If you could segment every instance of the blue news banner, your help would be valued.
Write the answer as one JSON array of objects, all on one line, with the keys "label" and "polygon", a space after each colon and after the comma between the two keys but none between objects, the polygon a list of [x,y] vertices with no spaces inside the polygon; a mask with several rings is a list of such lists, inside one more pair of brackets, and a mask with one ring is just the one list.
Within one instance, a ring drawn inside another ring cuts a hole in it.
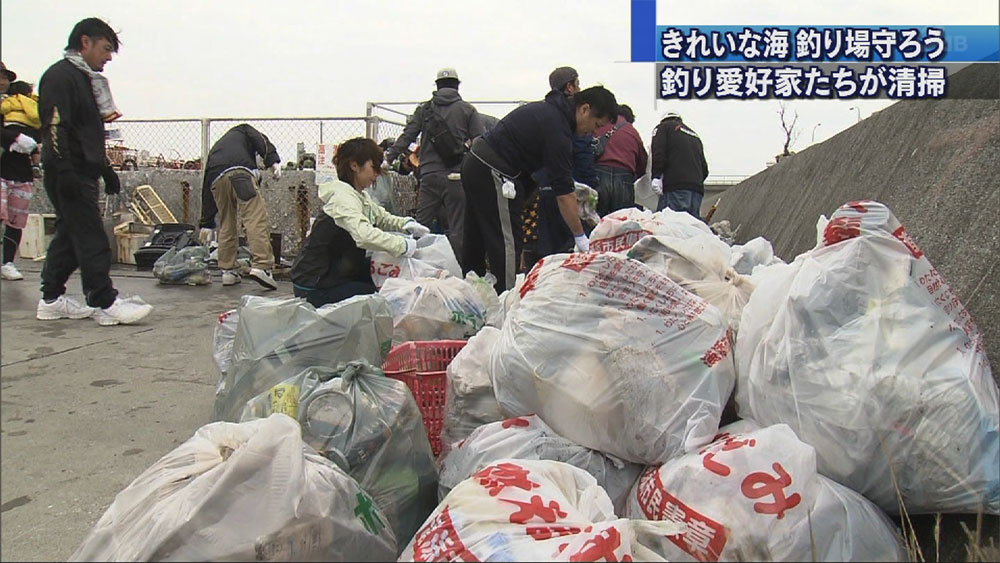
[{"label": "blue news banner", "polygon": [[1000,27],[992,26],[647,26],[646,41],[634,36],[643,27],[633,12],[633,61],[657,62],[657,97],[669,99],[784,99],[799,98],[832,99],[884,98],[897,99],[936,99],[948,97],[948,76],[972,63],[990,63],[991,77],[999,86],[987,89],[992,100],[1000,96]]}]

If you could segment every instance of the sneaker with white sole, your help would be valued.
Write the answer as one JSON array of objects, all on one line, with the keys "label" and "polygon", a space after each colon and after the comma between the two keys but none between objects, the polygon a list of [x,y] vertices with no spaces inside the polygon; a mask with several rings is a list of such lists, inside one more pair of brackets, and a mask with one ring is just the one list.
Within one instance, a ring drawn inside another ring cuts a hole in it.
[{"label": "sneaker with white sole", "polygon": [[248,274],[248,277],[259,283],[262,286],[271,290],[276,290],[278,287],[277,283],[272,276],[271,271],[258,268],[251,268]]},{"label": "sneaker with white sole", "polygon": [[241,283],[241,275],[237,271],[233,270],[225,270],[222,274],[222,286],[228,286],[235,285]]},{"label": "sneaker with white sole", "polygon": [[51,303],[46,303],[44,299],[40,299],[36,311],[36,319],[41,320],[80,319],[92,316],[95,311],[95,308],[83,305],[63,295]]},{"label": "sneaker with white sole", "polygon": [[96,309],[93,316],[100,326],[111,326],[119,324],[132,324],[144,319],[154,308],[137,297],[133,297],[125,299],[118,297],[111,306],[101,309]]},{"label": "sneaker with white sole", "polygon": [[23,275],[16,267],[12,262],[4,263],[0,269],[0,277],[5,280],[23,280]]}]

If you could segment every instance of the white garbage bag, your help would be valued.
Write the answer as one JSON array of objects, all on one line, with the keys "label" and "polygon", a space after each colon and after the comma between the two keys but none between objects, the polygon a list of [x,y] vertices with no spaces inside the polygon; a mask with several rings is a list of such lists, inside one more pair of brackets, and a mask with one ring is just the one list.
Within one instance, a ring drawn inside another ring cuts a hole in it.
[{"label": "white garbage bag", "polygon": [[136,478],[117,497],[71,557],[70,561],[391,561],[397,555],[396,540],[381,511],[357,482],[302,441],[298,423],[286,415],[276,414],[268,418],[239,424],[224,422],[208,424]]},{"label": "white garbage bag", "polygon": [[469,436],[477,428],[488,423],[503,420],[507,417],[502,411],[494,395],[493,384],[489,374],[490,356],[501,332],[497,329],[487,326],[474,335],[452,360],[447,368],[446,385],[446,394],[442,429],[440,438],[442,446],[441,459],[445,456],[452,446]]},{"label": "white garbage bag", "polygon": [[304,440],[318,452],[338,465],[360,484],[384,513],[402,549],[437,503],[437,470],[420,411],[408,387],[402,382],[386,377],[382,371],[361,360],[340,364],[337,368],[311,367],[246,403],[240,421],[265,418],[277,412],[289,415],[300,423]]},{"label": "white garbage bag", "polygon": [[678,238],[686,238],[702,233],[713,235],[712,231],[706,224],[687,213],[674,211],[668,208],[655,212],[633,208],[626,208],[606,215],[590,234],[590,251],[595,252],[626,252],[641,238],[646,235],[666,235]]},{"label": "white garbage bag", "polygon": [[616,514],[622,514],[630,491],[643,467],[584,447],[558,435],[536,416],[517,417],[484,425],[460,442],[442,459],[438,498],[443,498],[460,482],[497,460],[507,458],[523,460],[550,460],[564,462],[586,471],[593,476],[612,500]]},{"label": "white garbage bag", "polygon": [[721,434],[709,446],[644,470],[630,495],[625,513],[627,517],[669,521],[688,525],[684,534],[663,537],[655,550],[668,561],[903,561],[909,558],[892,522],[873,504],[862,496],[817,474],[814,449],[799,440],[788,426],[782,424],[759,429],[747,421],[740,421],[720,429]]},{"label": "white garbage bag", "polygon": [[734,328],[738,330],[741,313],[754,288],[750,279],[737,273],[730,265],[731,248],[714,235],[700,233],[684,239],[661,235],[644,236],[628,252],[628,256],[639,260],[654,269],[666,275],[681,286],[704,299],[719,309]]},{"label": "white garbage bag", "polygon": [[741,415],[765,424],[787,423],[802,440],[816,448],[820,473],[864,494],[889,513],[899,513],[901,501],[909,513],[1000,511],[1000,419],[997,390],[983,346],[982,335],[953,290],[884,205],[866,200],[838,208],[823,231],[824,247],[799,255],[791,265],[769,267],[744,311],[735,353],[740,373],[736,400]]},{"label": "white garbage bag", "polygon": [[388,278],[379,293],[388,302],[393,318],[393,344],[410,341],[457,340],[466,339],[477,333],[486,324],[487,308],[478,291],[461,277],[448,276],[443,278],[418,278],[414,280],[399,278]]},{"label": "white garbage bag", "polygon": [[462,278],[462,271],[447,236],[436,234],[428,234],[416,240],[416,251],[412,257],[395,257],[384,251],[373,252],[371,259],[371,273],[373,281],[377,288],[381,288],[388,278],[399,278],[411,280],[424,277],[437,277],[445,275],[449,275]]},{"label": "white garbage bag", "polygon": [[495,276],[491,273],[487,272],[484,277],[479,277],[477,273],[470,270],[465,277],[465,281],[471,285],[479,294],[486,306],[486,326],[496,326],[501,316],[501,304],[495,288],[496,280]]},{"label": "white garbage bag", "polygon": [[233,309],[219,315],[217,324],[214,330],[213,337],[213,358],[220,373],[223,377],[227,372],[231,364],[232,350],[236,334],[239,315],[237,310]]},{"label": "white garbage bag", "polygon": [[763,237],[757,237],[742,245],[732,245],[730,264],[740,275],[752,275],[756,267],[763,267],[785,262],[775,255],[771,243]]},{"label": "white garbage bag", "polygon": [[400,556],[399,561],[657,561],[663,560],[643,545],[648,538],[656,543],[661,535],[680,533],[683,527],[670,522],[649,522],[620,519],[615,516],[611,501],[590,474],[567,464],[555,461],[500,459],[460,483],[448,494]]},{"label": "white garbage bag", "polygon": [[344,362],[363,358],[373,365],[380,365],[391,348],[392,316],[387,302],[380,295],[360,295],[316,309],[302,298],[270,298],[244,295],[238,309],[239,313],[230,369],[221,377],[217,387],[214,414],[215,420],[236,421],[249,400],[309,367],[318,366],[334,367]]},{"label": "white garbage bag", "polygon": [[519,304],[509,313],[491,357],[491,376],[496,397],[503,411],[513,416],[536,414],[559,434],[581,445],[637,463],[661,463],[680,452],[705,445],[716,433],[721,414],[736,381],[731,351],[732,329],[718,309],[642,263],[618,253],[579,253],[548,256],[536,265],[521,288]]},{"label": "white garbage bag", "polygon": [[488,322],[489,326],[501,328],[506,317],[520,300],[520,290],[523,285],[526,278],[525,273],[518,273],[515,277],[515,283],[512,288],[504,291],[498,296],[500,306],[494,322]]}]

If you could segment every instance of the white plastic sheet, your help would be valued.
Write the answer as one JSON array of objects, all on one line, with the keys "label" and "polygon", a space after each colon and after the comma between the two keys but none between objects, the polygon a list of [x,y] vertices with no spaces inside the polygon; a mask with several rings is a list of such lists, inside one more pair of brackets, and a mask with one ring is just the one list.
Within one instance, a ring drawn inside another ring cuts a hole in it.
[{"label": "white plastic sheet", "polygon": [[239,317],[236,308],[219,315],[217,324],[214,330],[213,337],[213,358],[221,375],[225,375],[230,367],[232,354],[233,343],[235,339]]},{"label": "white plastic sheet", "polygon": [[371,273],[373,281],[377,288],[381,288],[388,278],[399,278],[411,280],[424,277],[434,278],[449,275],[462,278],[462,271],[447,236],[436,234],[428,234],[416,240],[416,251],[412,257],[395,257],[388,253],[380,251],[372,253],[371,262]]},{"label": "white plastic sheet", "polygon": [[277,412],[289,415],[300,423],[304,440],[317,451],[345,470],[368,492],[385,515],[402,549],[437,503],[437,472],[421,414],[411,393],[404,383],[387,377],[378,369],[362,360],[340,365],[336,368],[312,367],[270,389],[247,403],[240,421],[267,417]]},{"label": "white plastic sheet", "polygon": [[983,347],[982,336],[955,293],[884,204],[868,201],[849,203],[836,211],[821,235],[824,247],[799,255],[791,265],[768,267],[744,311],[736,351],[740,379],[736,397],[740,414],[764,424],[785,423],[816,450],[820,473],[864,494],[888,512],[898,513],[901,500],[909,513],[936,512],[1000,512],[1000,444],[998,394]]},{"label": "white plastic sheet", "polygon": [[713,235],[711,229],[701,221],[687,213],[677,212],[667,208],[657,212],[632,208],[627,208],[606,215],[590,234],[590,249],[594,252],[626,252],[642,237],[648,235],[665,235],[684,239],[701,233]]},{"label": "white plastic sheet", "polygon": [[539,418],[533,416],[517,417],[484,425],[456,445],[442,460],[439,486],[439,497],[443,497],[460,482],[499,459],[509,458],[523,460],[550,460],[564,462],[586,471],[593,476],[612,500],[616,514],[622,514],[629,494],[643,467],[584,447],[558,435]]},{"label": "white plastic sheet", "polygon": [[388,302],[393,318],[393,342],[466,339],[475,334],[486,324],[487,307],[477,289],[461,278],[449,276],[442,278],[418,278],[414,280],[399,278],[388,278],[379,293]]},{"label": "white plastic sheet", "polygon": [[628,251],[628,256],[639,260],[670,278],[686,289],[701,297],[719,309],[734,328],[738,329],[741,314],[754,288],[749,278],[739,274],[730,266],[731,248],[714,235],[699,233],[687,238],[659,235],[644,236]]},{"label": "white plastic sheet", "polygon": [[502,411],[495,397],[489,371],[490,358],[493,348],[500,336],[500,331],[492,327],[485,327],[473,336],[452,360],[447,369],[445,406],[441,436],[442,449],[441,453],[442,459],[453,445],[464,439],[480,426],[507,418]]},{"label": "white plastic sheet", "polygon": [[702,449],[645,470],[630,495],[625,515],[632,518],[646,518],[687,524],[684,534],[663,537],[657,552],[669,561],[903,561],[907,555],[891,521],[873,504],[862,496],[818,474],[813,448],[798,440],[787,425],[777,425],[757,430],[752,423],[741,421],[723,428],[717,439]]},{"label": "white plastic sheet", "polygon": [[203,426],[195,435],[151,466],[120,493],[69,560],[73,561],[390,561],[396,556],[396,541],[384,515],[352,478],[301,441],[299,425],[286,415],[278,414],[266,419],[239,424],[221,422]]},{"label": "white plastic sheet", "polygon": [[591,475],[582,470],[561,462],[505,459],[489,465],[456,486],[431,515],[400,557],[400,561],[656,561],[663,560],[643,545],[645,538],[680,532],[682,526],[667,522],[633,521],[615,518],[610,500]]},{"label": "white plastic sheet", "polygon": [[335,367],[342,362],[363,358],[373,365],[380,365],[391,348],[392,318],[387,302],[379,295],[357,296],[316,309],[302,298],[270,298],[245,295],[238,309],[239,316],[230,369],[221,377],[217,387],[214,414],[216,420],[236,421],[249,400],[308,367],[318,366]]},{"label": "white plastic sheet", "polygon": [[490,362],[495,395],[502,409],[513,416],[536,414],[557,433],[581,445],[637,463],[661,463],[681,451],[702,446],[712,439],[736,379],[731,351],[732,330],[718,309],[645,265],[615,252],[548,256],[537,264],[521,287],[519,304],[509,312]]}]

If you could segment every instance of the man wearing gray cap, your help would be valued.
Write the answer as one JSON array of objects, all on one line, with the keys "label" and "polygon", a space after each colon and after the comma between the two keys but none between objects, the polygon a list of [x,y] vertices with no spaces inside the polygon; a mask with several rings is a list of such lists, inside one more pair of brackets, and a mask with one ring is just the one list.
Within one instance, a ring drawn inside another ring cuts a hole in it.
[{"label": "man wearing gray cap", "polygon": [[442,68],[437,72],[436,83],[437,89],[430,100],[418,107],[397,140],[385,153],[386,162],[391,164],[420,134],[420,183],[416,216],[418,224],[430,226],[444,212],[449,240],[458,260],[462,261],[465,217],[465,194],[462,187],[460,173],[462,158],[472,140],[485,132],[479,113],[472,105],[462,99],[458,91],[460,81],[454,68]]}]

